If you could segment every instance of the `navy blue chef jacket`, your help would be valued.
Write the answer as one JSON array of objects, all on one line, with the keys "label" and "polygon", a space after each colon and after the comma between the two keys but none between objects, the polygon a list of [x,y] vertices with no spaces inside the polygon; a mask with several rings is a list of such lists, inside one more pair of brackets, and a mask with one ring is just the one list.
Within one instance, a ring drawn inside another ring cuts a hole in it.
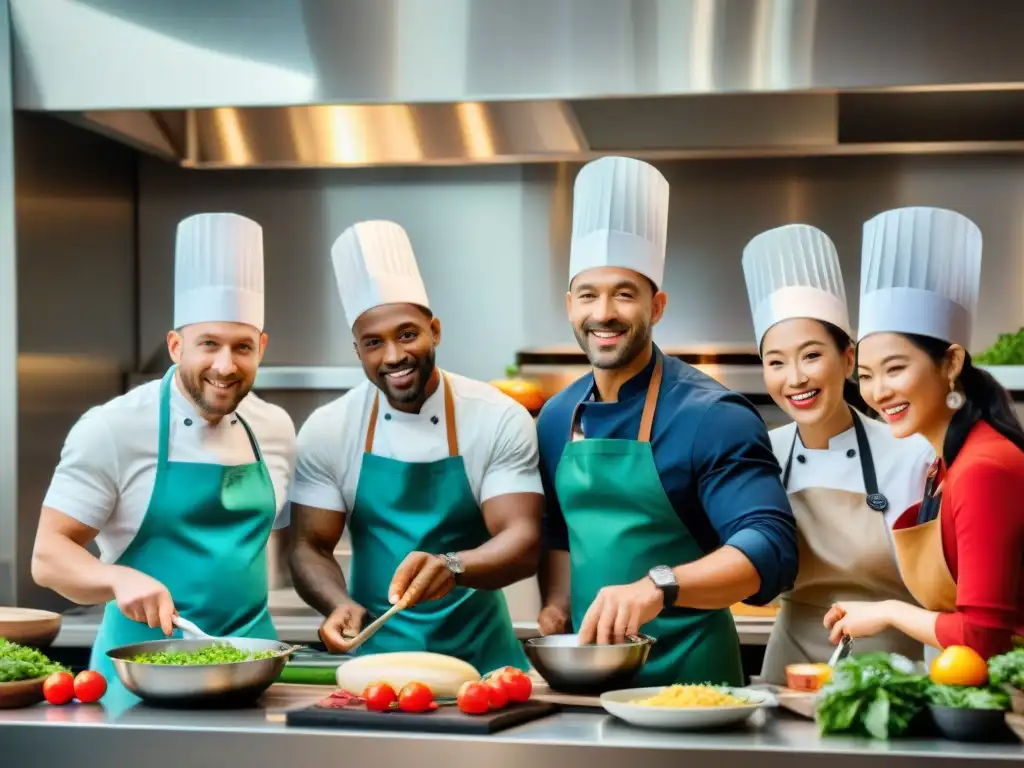
[{"label": "navy blue chef jacket", "polygon": [[[676,358],[665,357],[655,345],[654,353],[663,359],[663,377],[652,430],[652,449],[659,476],[671,504],[706,554],[725,544],[744,552],[760,575],[760,591],[744,602],[762,606],[793,586],[799,565],[795,521],[763,420],[747,399],[723,387],[717,381]],[[555,395],[544,407],[537,422],[541,471],[547,501],[544,519],[545,545],[551,549],[568,550],[568,533],[554,487],[555,474],[570,433],[573,410],[581,402],[581,424],[586,438],[637,439],[646,392],[656,360],[653,356],[650,365],[621,387],[617,402],[598,402],[592,372]]]}]

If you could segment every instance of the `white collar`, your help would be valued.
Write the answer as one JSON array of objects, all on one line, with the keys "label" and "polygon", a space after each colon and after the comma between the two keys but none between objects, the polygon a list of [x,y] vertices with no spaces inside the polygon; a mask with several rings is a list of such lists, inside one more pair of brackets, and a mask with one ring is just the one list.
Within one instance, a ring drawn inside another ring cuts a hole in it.
[{"label": "white collar", "polygon": [[424,402],[418,414],[394,409],[390,404],[384,394],[378,390],[380,417],[387,421],[393,420],[400,423],[414,424],[419,423],[444,424],[444,397],[445,377],[440,374],[442,370],[438,369],[439,382],[437,388]]},{"label": "white collar", "polygon": [[[830,438],[827,449],[809,449],[804,445],[798,429],[794,423],[796,431],[796,437],[800,450],[811,454],[838,451],[846,451],[857,446],[856,428],[852,425],[849,429]],[[854,419],[859,417],[854,413]]]}]

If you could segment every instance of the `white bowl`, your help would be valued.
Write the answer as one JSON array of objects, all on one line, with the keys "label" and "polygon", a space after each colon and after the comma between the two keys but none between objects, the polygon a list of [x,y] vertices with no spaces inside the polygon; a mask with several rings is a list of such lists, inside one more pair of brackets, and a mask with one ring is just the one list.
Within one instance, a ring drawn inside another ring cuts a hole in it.
[{"label": "white bowl", "polygon": [[777,701],[773,695],[765,691],[748,688],[719,687],[720,691],[748,699],[748,704],[737,706],[703,707],[663,707],[632,704],[632,700],[649,698],[658,694],[668,686],[660,686],[612,691],[602,694],[600,698],[601,704],[608,713],[629,723],[641,727],[688,730],[723,727],[744,722],[760,709],[777,706]]}]

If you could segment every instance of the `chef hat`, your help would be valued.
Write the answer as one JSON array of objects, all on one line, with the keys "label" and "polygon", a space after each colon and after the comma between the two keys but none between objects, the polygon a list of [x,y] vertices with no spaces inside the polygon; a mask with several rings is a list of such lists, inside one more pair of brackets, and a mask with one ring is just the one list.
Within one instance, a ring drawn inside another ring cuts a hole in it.
[{"label": "chef hat", "polygon": [[749,242],[743,252],[742,263],[759,350],[766,332],[774,325],[784,320],[796,318],[809,318],[830,323],[852,336],[844,284],[836,248],[828,236],[816,227],[802,224],[793,224],[772,229],[758,235]]},{"label": "chef hat", "polygon": [[863,229],[859,339],[878,332],[896,332],[928,336],[967,347],[970,342],[973,318],[976,311],[980,284],[982,238],[980,230],[971,220],[956,212],[937,208],[911,207],[887,211],[866,222]]},{"label": "chef hat", "polygon": [[583,271],[599,267],[617,267],[630,269],[647,277],[658,287],[662,286],[665,260],[669,194],[669,184],[653,166],[635,159],[622,157],[605,157],[589,163],[580,170],[574,188],[573,225],[570,258],[570,282]]},{"label": "chef hat", "polygon": [[242,216],[230,213],[203,213],[186,218],[179,223],[176,234],[174,328],[202,322],[235,322],[248,324],[262,331],[264,326],[264,274],[262,228],[255,222]]},{"label": "chef hat", "polygon": [[336,240],[331,251],[335,274],[341,299],[349,326],[353,327],[358,317],[368,310],[385,304],[410,303],[429,309],[429,302],[411,243],[404,229],[398,224],[388,221],[364,221],[349,227]]}]

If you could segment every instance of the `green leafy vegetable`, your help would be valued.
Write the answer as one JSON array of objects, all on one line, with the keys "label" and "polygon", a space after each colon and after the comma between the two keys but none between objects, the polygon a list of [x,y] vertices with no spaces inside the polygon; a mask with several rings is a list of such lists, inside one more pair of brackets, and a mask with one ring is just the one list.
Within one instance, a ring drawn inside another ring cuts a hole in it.
[{"label": "green leafy vegetable", "polygon": [[1024,365],[1024,327],[1015,333],[1001,333],[992,345],[980,354],[973,356],[974,362],[983,365]]},{"label": "green leafy vegetable", "polygon": [[829,684],[825,686],[817,711],[820,733],[850,733],[882,739],[900,736],[908,730],[912,721],[927,704],[930,685],[927,676],[914,673],[912,664],[901,657],[885,653],[854,654],[838,664]]},{"label": "green leafy vegetable", "polygon": [[1004,710],[1009,709],[1010,703],[1009,695],[1002,688],[990,687],[978,687],[954,686],[933,684],[929,690],[929,699],[931,703],[939,706],[966,709],[989,709]]},{"label": "green leafy vegetable", "polygon": [[172,651],[138,654],[132,658],[133,662],[151,664],[186,666],[232,663],[269,658],[276,655],[277,651],[246,651],[224,643],[219,643],[196,651]]},{"label": "green leafy vegetable", "polygon": [[0,638],[0,683],[5,683],[36,679],[47,676],[55,672],[68,671],[64,666],[54,662],[37,649],[28,647]]},{"label": "green leafy vegetable", "polygon": [[1024,648],[1017,648],[1009,652],[992,658],[988,662],[990,682],[994,684],[1006,684],[1016,688],[1024,690]]}]

